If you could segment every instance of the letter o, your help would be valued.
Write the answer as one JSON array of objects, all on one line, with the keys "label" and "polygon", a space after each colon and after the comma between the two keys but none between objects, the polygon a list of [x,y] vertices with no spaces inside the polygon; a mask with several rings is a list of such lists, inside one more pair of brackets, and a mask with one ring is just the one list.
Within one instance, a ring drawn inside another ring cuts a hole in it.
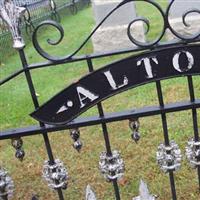
[{"label": "letter o", "polygon": [[[194,63],[194,58],[192,54],[190,52],[186,51],[182,51],[177,53],[176,53],[173,58],[173,66],[177,71],[182,72],[188,71],[193,67]],[[184,70],[181,69],[179,63],[179,58],[181,53],[183,53],[187,56],[188,60],[188,65],[186,69]]]}]

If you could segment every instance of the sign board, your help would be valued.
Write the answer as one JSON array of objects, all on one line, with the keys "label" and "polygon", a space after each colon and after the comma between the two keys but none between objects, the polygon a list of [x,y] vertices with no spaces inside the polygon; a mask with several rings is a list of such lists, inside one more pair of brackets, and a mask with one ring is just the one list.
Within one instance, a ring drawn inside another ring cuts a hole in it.
[{"label": "sign board", "polygon": [[59,125],[65,124],[101,101],[121,92],[131,88],[158,80],[187,75],[200,75],[200,58],[199,54],[200,50],[200,44],[196,45],[190,45],[182,47],[177,47],[167,48],[140,54],[136,56],[132,56],[108,65],[85,76],[62,91],[34,112],[30,115],[40,121],[48,124]]}]

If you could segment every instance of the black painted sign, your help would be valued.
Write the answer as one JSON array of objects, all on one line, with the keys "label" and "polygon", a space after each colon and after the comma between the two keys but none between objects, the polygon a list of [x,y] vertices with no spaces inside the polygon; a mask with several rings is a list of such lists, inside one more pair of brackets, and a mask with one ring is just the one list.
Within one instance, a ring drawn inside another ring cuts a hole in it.
[{"label": "black painted sign", "polygon": [[34,112],[30,115],[40,121],[48,124],[52,124],[56,125],[65,124],[99,102],[118,93],[137,86],[159,80],[175,77],[189,75],[200,75],[200,45],[189,45],[191,46],[168,48],[157,51],[153,51],[130,57],[108,65],[94,72],[89,74],[78,81],[79,82],[74,83],[62,91]]}]

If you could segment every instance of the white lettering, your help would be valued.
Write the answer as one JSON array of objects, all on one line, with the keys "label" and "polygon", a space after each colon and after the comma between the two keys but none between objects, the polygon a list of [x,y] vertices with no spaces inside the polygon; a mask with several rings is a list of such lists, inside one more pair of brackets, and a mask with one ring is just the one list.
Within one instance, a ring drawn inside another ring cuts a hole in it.
[{"label": "white lettering", "polygon": [[87,104],[83,102],[84,100],[89,99],[90,99],[91,102],[97,99],[99,96],[94,94],[88,90],[80,86],[78,88],[77,86],[77,91],[81,106],[80,108],[82,108]]},{"label": "white lettering", "polygon": [[[180,72],[183,72],[188,71],[192,68],[194,64],[194,60],[193,56],[190,52],[186,51],[183,51],[176,53],[173,58],[173,65],[176,70]],[[182,69],[179,63],[179,59],[182,52],[183,53],[187,56],[188,60],[188,65],[185,69],[185,66],[183,70],[183,67]]]},{"label": "white lettering", "polygon": [[110,71],[106,71],[105,73],[104,71],[104,74],[106,77],[109,83],[113,90],[116,90],[125,86],[128,85],[128,79],[125,75],[124,78],[123,83],[121,85],[117,85],[114,79],[113,78],[113,77]]},{"label": "white lettering", "polygon": [[152,69],[151,62],[150,63],[151,60],[155,62],[154,63],[158,64],[158,61],[156,57],[152,57],[148,58],[143,58],[137,62],[137,66],[139,66],[143,63],[141,62],[144,62],[145,69],[147,73],[147,78],[153,78],[154,77]]}]

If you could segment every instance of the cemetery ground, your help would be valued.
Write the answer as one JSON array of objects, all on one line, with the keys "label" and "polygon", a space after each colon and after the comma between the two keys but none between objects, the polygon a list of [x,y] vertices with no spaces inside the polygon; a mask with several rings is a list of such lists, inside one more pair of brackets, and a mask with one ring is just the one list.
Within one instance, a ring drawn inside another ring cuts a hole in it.
[{"label": "cemetery ground", "polygon": [[[148,183],[151,192],[160,196],[159,200],[169,200],[171,196],[168,175],[161,172],[156,162],[156,150],[160,142],[163,142],[163,133],[160,116],[140,118],[141,129],[140,127],[141,139],[137,145],[131,140],[131,131],[128,125],[128,121],[117,122],[108,124],[109,135],[111,141],[112,149],[120,150],[122,156],[125,162],[126,168],[124,179],[119,183],[122,194],[122,199],[127,200],[138,195],[138,190],[139,180],[142,179]],[[81,135],[81,139],[84,145],[80,153],[73,149],[72,142],[68,131],[62,131],[53,133],[49,133],[50,140],[55,157],[63,161],[68,170],[70,178],[68,188],[64,193],[66,199],[75,200],[84,199],[85,193],[85,188],[89,183],[97,194],[98,199],[107,200],[113,199],[113,191],[112,184],[105,182],[98,169],[99,153],[105,150],[101,127],[100,125],[83,128],[80,128]],[[53,200],[57,199],[57,194],[49,189],[46,183],[41,177],[42,166],[47,157],[42,135],[38,135],[33,137],[27,137],[23,138],[24,144],[23,146],[26,154],[23,162],[18,161],[14,155],[16,151],[12,148],[10,140],[0,141],[0,165],[7,169],[14,180],[15,186],[15,195],[13,199],[28,200],[32,194],[38,194],[40,199]],[[0,95],[0,122],[1,130],[16,127],[23,127],[37,123],[28,115],[34,110],[24,75],[20,75],[12,81],[6,84],[1,88]],[[88,73],[87,64],[83,61],[62,66],[50,67],[32,71],[34,81],[40,104],[44,102],[71,83],[77,80]],[[80,45],[93,28],[94,23],[91,8],[87,8],[74,16],[68,16],[62,20],[62,24],[65,30],[65,37],[62,43],[59,47],[49,47],[45,42],[47,38],[56,38],[59,34],[53,29],[46,28],[41,31],[40,38],[42,45],[48,48],[51,53],[65,55]],[[142,86],[117,95],[102,102],[106,112],[110,112],[119,111],[153,105],[158,105],[155,83]],[[192,119],[191,111],[185,111],[167,115],[168,127],[170,138],[176,141],[180,145],[183,155],[186,143],[189,138],[193,136]],[[197,174],[184,159],[182,163],[181,170],[176,172],[175,175],[178,199],[185,200],[195,200],[200,199],[198,188]],[[185,77],[162,81],[165,103],[180,101],[189,99],[189,95],[187,83],[187,79]],[[1,79],[7,75],[21,68],[20,60],[17,54],[12,56],[5,58],[0,67]],[[43,61],[32,47],[32,44],[28,44],[25,50],[28,57],[28,62],[31,63]],[[126,55],[120,55],[94,61],[95,70],[113,61],[128,56]],[[200,98],[200,77],[194,77],[194,82],[196,98]],[[159,28],[160,20],[154,20],[151,35],[152,38],[156,35]],[[98,115],[96,107],[94,107],[81,116]],[[92,52],[92,44],[90,41],[81,53],[86,54]],[[200,120],[200,112],[198,109],[198,120]]]}]

